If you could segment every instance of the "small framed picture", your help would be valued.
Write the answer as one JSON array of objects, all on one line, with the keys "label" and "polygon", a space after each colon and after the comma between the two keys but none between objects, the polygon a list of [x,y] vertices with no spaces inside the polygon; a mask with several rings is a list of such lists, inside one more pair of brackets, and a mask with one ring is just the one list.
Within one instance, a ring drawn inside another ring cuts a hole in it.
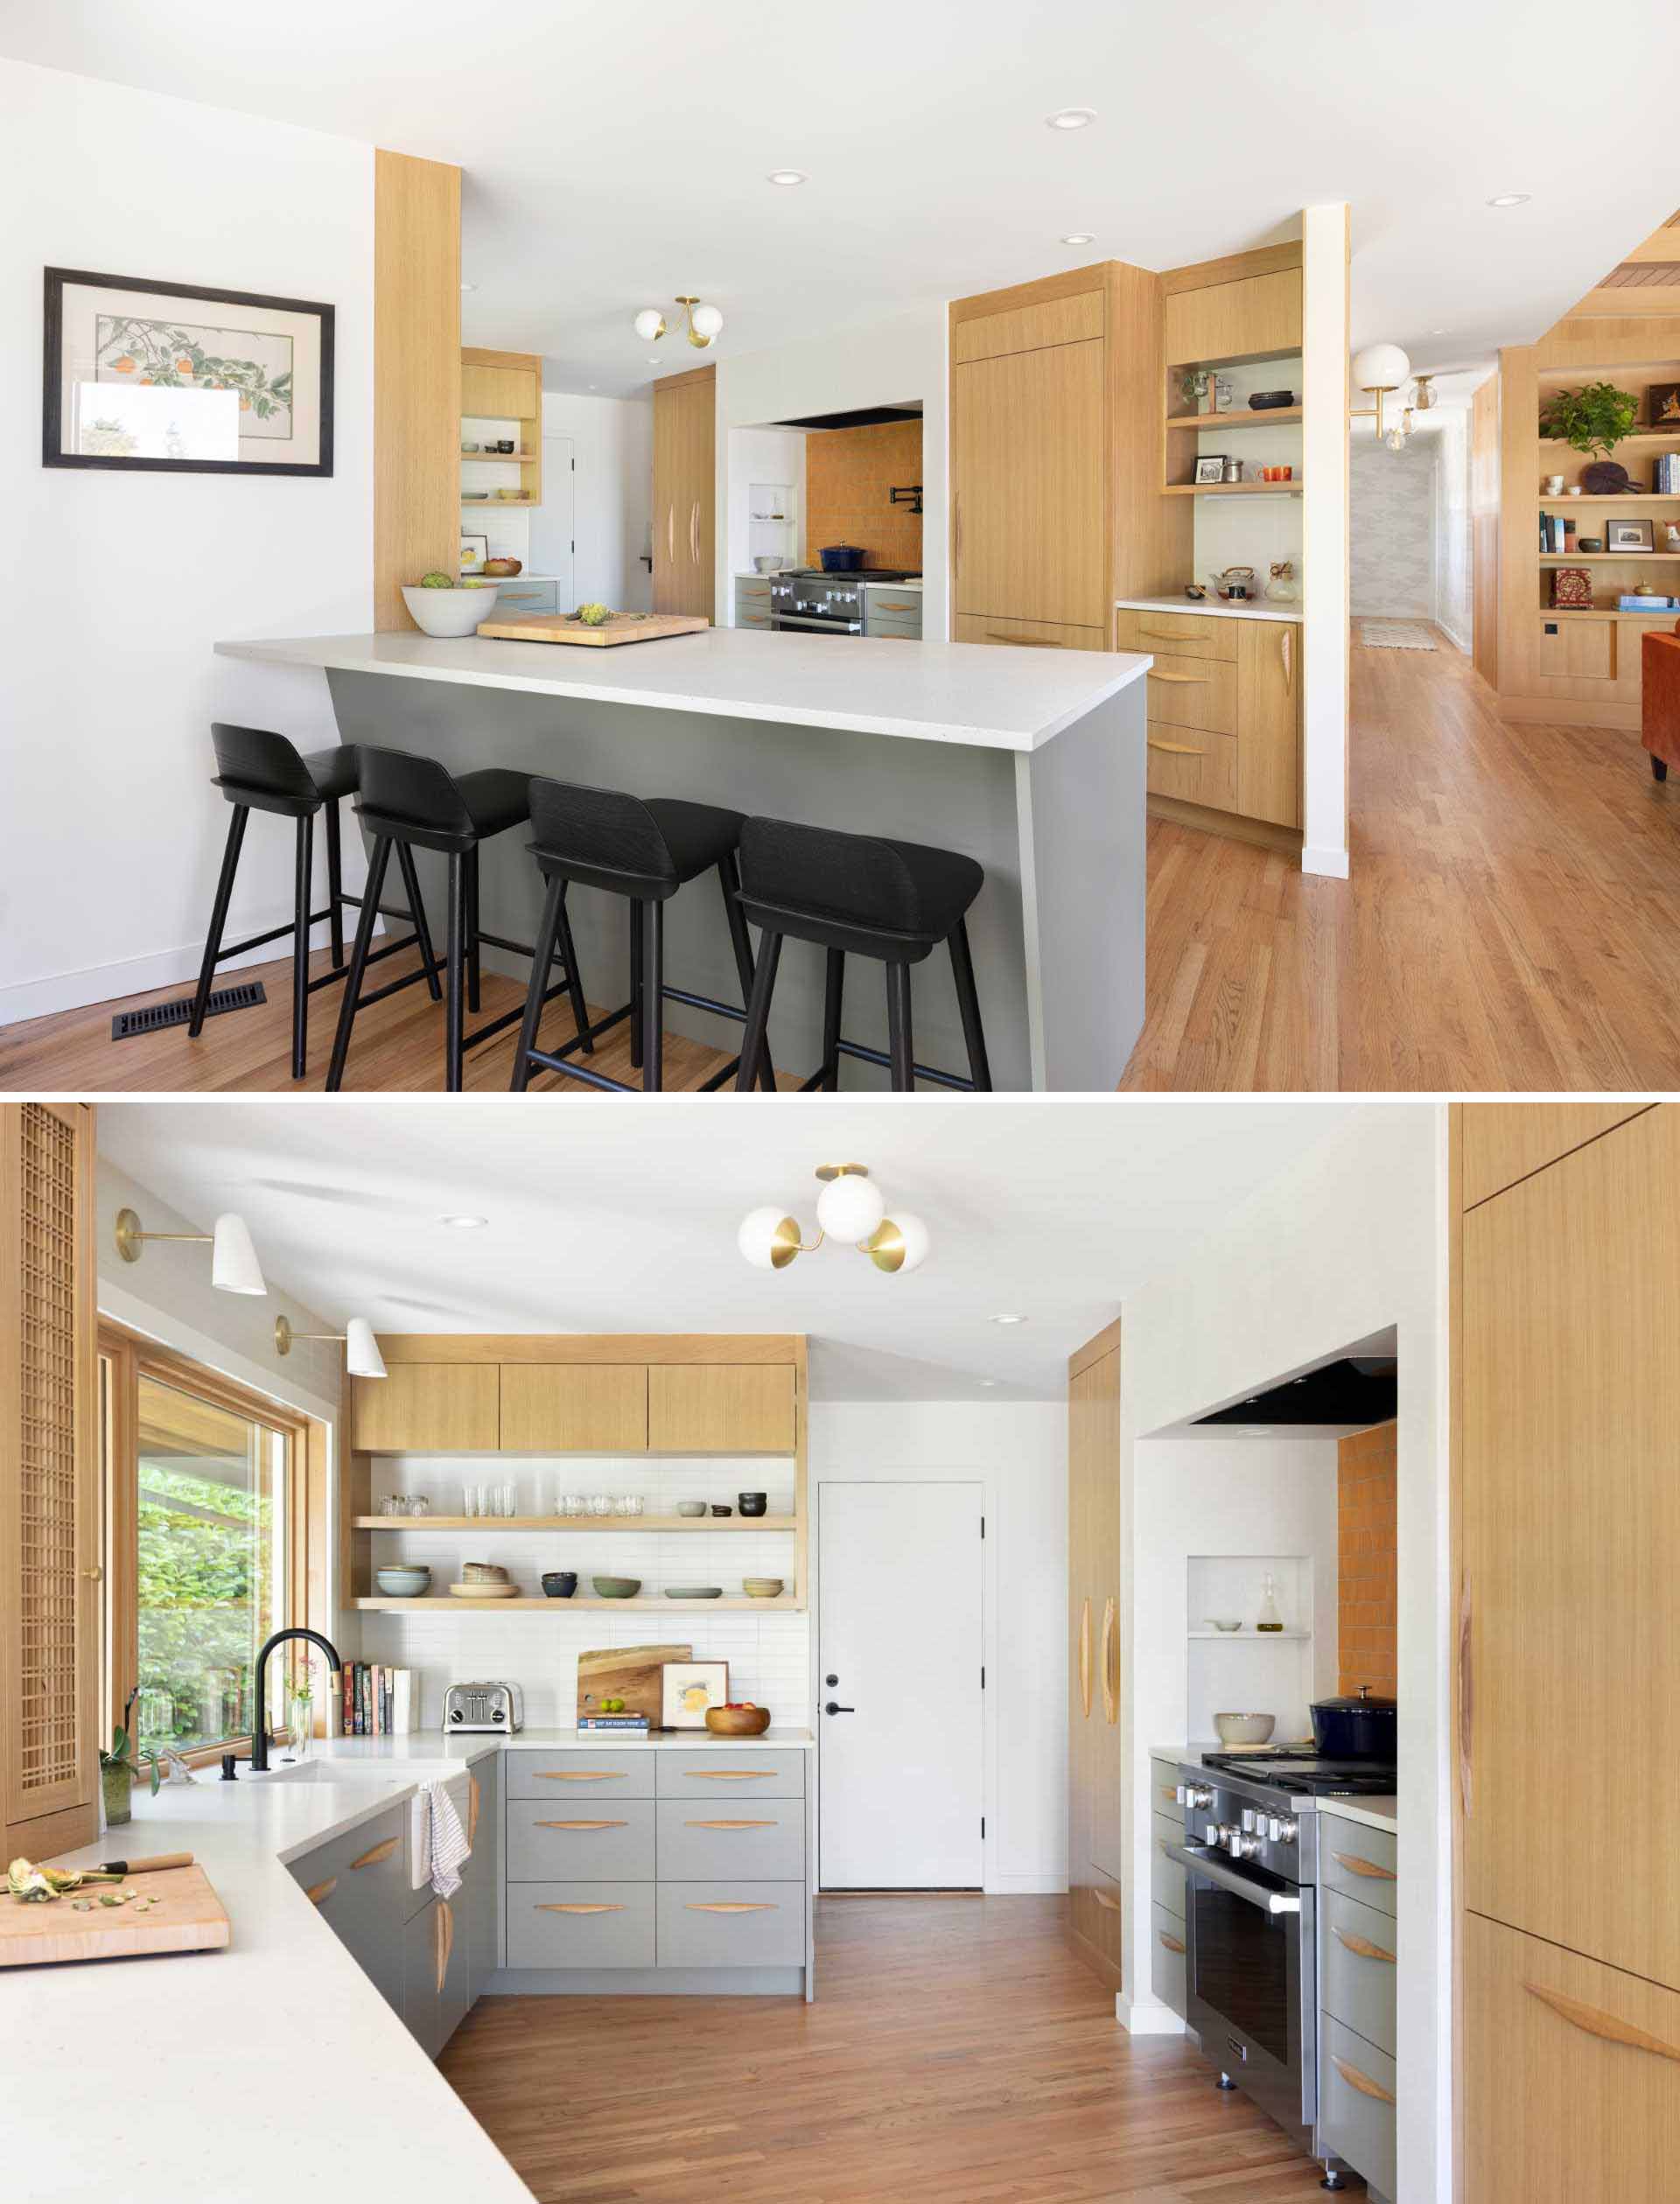
[{"label": "small framed picture", "polygon": [[464,574],[475,574],[480,572],[488,553],[488,535],[462,532],[460,539],[460,571]]},{"label": "small framed picture", "polygon": [[1194,480],[1196,485],[1215,484],[1223,481],[1226,461],[1225,455],[1213,454],[1201,454],[1195,458]]},{"label": "small framed picture", "polygon": [[704,1730],[707,1709],[726,1704],[729,1697],[728,1666],[726,1660],[667,1663],[662,1667],[662,1725],[667,1730]]},{"label": "small framed picture", "polygon": [[1607,552],[1650,552],[1654,550],[1654,523],[1648,519],[1608,520],[1606,528],[1606,547]]},{"label": "small framed picture", "polygon": [[1648,389],[1648,418],[1651,426],[1660,428],[1673,427],[1680,430],[1680,383],[1649,386]]}]

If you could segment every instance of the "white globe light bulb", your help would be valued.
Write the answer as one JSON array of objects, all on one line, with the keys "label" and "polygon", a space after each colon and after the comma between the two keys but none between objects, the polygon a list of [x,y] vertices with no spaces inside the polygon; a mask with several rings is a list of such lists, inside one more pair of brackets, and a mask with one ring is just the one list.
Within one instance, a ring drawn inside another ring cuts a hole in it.
[{"label": "white globe light bulb", "polygon": [[930,1237],[925,1223],[918,1217],[911,1214],[900,1213],[892,1221],[896,1224],[903,1248],[903,1258],[900,1267],[900,1274],[916,1270],[926,1259],[930,1250]]},{"label": "white globe light bulb", "polygon": [[1405,383],[1411,374],[1409,357],[1400,346],[1380,342],[1364,348],[1352,360],[1352,377],[1356,387],[1364,391],[1396,389]]},{"label": "white globe light bulb", "polygon": [[885,1214],[885,1198],[872,1179],[847,1172],[827,1184],[817,1200],[817,1221],[828,1238],[853,1244],[868,1239],[880,1223]]},{"label": "white globe light bulb", "polygon": [[709,342],[721,332],[724,318],[715,305],[701,304],[692,310],[691,325],[696,333]]},{"label": "white globe light bulb", "polygon": [[634,326],[637,337],[644,342],[653,341],[663,335],[666,326],[663,316],[657,309],[649,308],[641,311],[634,317]]},{"label": "white globe light bulb", "polygon": [[798,1249],[799,1235],[797,1225],[774,1205],[754,1208],[744,1219],[738,1231],[738,1246],[741,1254],[752,1266],[768,1270],[783,1267]]}]

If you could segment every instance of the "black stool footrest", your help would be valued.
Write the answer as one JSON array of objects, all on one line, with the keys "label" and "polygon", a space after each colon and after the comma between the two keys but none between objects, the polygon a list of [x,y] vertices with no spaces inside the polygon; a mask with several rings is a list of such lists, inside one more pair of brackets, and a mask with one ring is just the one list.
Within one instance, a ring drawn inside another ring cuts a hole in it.
[{"label": "black stool footrest", "polygon": [[[918,1062],[913,1066],[914,1077],[918,1080],[958,1091],[979,1091],[973,1078],[954,1074]],[[891,1070],[892,1060],[887,1052],[841,1039],[836,1045],[836,1053]],[[800,1092],[818,1091],[825,1077],[824,1070],[820,1069],[801,1084]]]}]

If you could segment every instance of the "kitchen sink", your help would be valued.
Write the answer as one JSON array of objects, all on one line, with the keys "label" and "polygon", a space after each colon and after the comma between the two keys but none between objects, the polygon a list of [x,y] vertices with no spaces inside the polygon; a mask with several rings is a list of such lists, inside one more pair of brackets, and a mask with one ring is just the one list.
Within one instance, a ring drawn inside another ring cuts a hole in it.
[{"label": "kitchen sink", "polygon": [[[419,1889],[428,1881],[430,1801],[424,1785],[436,1778],[429,1775],[395,1776],[388,1770],[312,1760],[302,1763],[285,1764],[243,1779],[257,1782],[316,1785],[388,1793],[407,1789],[418,1783],[408,1802],[408,1855],[411,1888]],[[458,1768],[443,1780],[464,1830],[470,1828],[470,1776],[466,1769]]]}]

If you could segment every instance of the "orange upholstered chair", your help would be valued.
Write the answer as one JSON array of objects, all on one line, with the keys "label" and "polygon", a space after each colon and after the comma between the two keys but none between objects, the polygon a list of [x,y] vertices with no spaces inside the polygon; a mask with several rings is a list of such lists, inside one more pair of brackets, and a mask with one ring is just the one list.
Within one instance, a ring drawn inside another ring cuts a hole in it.
[{"label": "orange upholstered chair", "polygon": [[1680,766],[1680,622],[1673,633],[1647,629],[1642,639],[1642,740],[1651,755],[1652,773],[1658,781],[1666,780],[1670,765]]}]

